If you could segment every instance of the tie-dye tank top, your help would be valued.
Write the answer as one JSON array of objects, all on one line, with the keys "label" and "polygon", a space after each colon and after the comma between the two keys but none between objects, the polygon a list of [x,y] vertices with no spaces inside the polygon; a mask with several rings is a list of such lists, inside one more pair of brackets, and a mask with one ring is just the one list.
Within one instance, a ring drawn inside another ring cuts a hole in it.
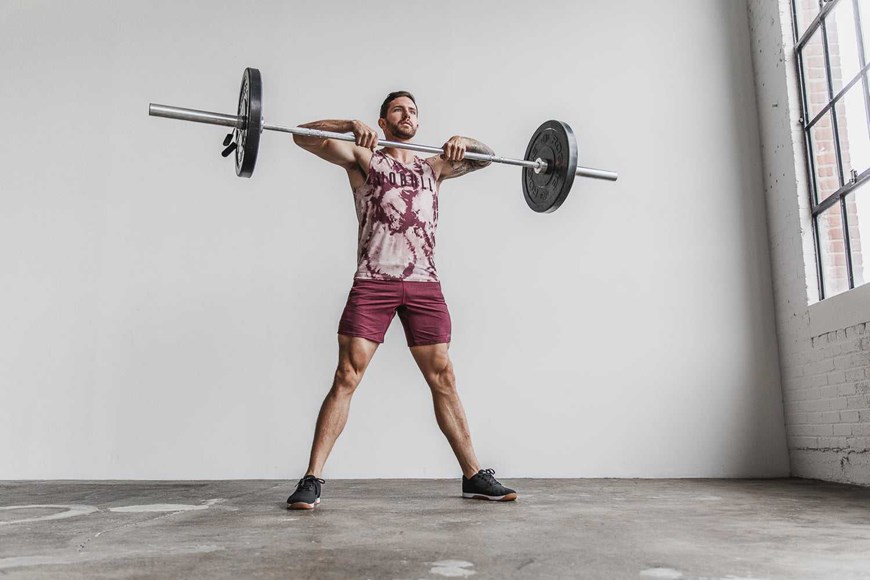
[{"label": "tie-dye tank top", "polygon": [[434,260],[435,238],[438,216],[438,184],[432,167],[428,162],[418,157],[407,165],[377,150],[373,154],[366,183],[354,190],[356,210],[359,223],[358,238],[358,266],[355,278],[383,280],[438,281]]}]

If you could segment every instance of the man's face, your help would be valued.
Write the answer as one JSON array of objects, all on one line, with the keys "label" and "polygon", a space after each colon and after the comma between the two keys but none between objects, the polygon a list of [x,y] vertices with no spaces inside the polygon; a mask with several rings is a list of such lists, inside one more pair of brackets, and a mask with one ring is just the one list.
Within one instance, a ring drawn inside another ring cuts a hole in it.
[{"label": "man's face", "polygon": [[418,127],[417,111],[416,106],[410,98],[402,96],[392,100],[388,106],[385,118],[379,120],[379,124],[384,131],[397,139],[408,140],[412,139],[416,134]]}]

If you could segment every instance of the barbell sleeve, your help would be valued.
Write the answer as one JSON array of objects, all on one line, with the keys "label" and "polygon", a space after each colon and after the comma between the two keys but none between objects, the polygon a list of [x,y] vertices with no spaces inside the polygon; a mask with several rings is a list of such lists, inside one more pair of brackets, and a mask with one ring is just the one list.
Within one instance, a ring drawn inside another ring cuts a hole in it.
[{"label": "barbell sleeve", "polygon": [[618,181],[618,174],[611,171],[591,168],[578,166],[574,175],[584,177],[612,181]]},{"label": "barbell sleeve", "polygon": [[241,128],[243,119],[237,115],[230,115],[198,110],[182,108],[152,103],[149,106],[149,115],[154,116],[196,122],[230,127],[235,128]]}]

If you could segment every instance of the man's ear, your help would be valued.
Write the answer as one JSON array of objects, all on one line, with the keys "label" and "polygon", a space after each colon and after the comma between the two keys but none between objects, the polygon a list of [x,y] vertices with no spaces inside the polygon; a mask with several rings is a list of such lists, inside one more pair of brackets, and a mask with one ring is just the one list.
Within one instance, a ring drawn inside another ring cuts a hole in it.
[{"label": "man's ear", "polygon": [[379,118],[378,121],[378,126],[383,130],[385,129],[386,123],[385,125],[385,121],[383,118]]}]

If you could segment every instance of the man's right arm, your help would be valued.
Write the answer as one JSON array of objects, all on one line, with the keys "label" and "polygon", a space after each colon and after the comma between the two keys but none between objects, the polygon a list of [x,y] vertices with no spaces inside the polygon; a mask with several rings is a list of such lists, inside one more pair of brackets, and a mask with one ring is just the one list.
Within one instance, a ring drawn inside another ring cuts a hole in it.
[{"label": "man's right arm", "polygon": [[360,121],[352,120],[323,120],[304,124],[299,127],[339,133],[353,133],[356,138],[356,142],[328,139],[298,135],[293,135],[294,142],[301,147],[330,162],[343,167],[350,172],[355,169],[359,169],[366,174],[371,160],[372,153],[378,142],[378,137],[375,131]]}]

